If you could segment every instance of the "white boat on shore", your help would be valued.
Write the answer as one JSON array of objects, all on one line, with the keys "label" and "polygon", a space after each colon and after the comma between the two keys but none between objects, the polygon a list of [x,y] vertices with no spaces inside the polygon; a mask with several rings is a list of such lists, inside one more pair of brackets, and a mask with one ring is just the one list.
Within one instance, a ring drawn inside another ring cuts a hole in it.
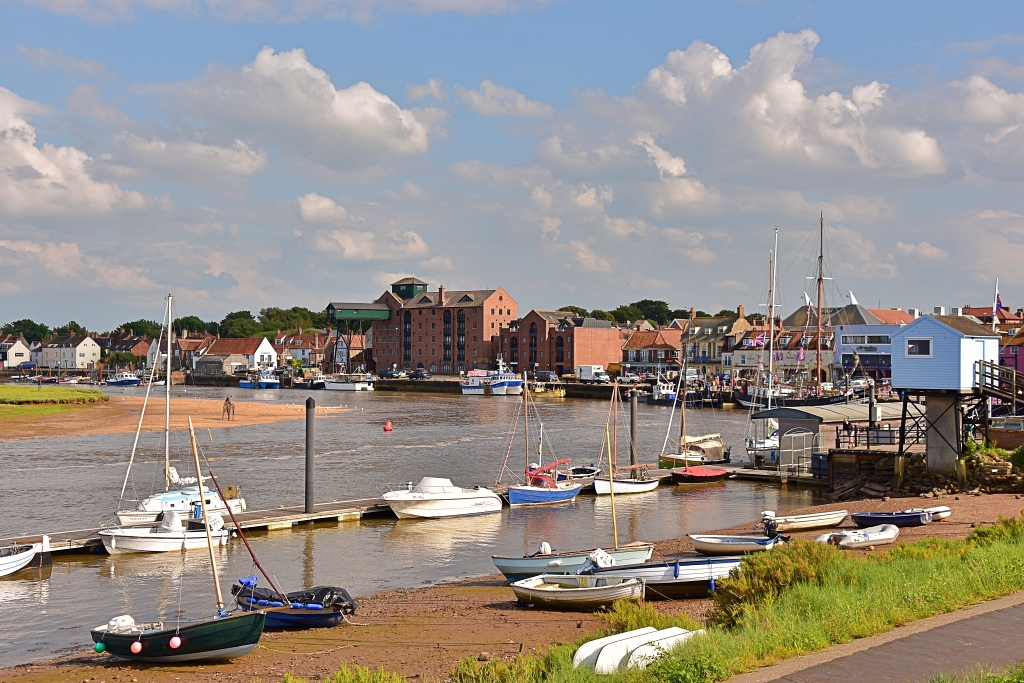
[{"label": "white boat on shore", "polygon": [[44,535],[40,543],[18,544],[0,548],[0,577],[8,576],[28,566],[41,553],[50,553],[49,537]]},{"label": "white boat on shore", "polygon": [[847,518],[848,510],[820,512],[798,515],[792,515],[776,516],[773,511],[762,511],[762,524],[773,523],[777,531],[787,531],[808,530],[837,527]]},{"label": "white boat on shore", "polygon": [[[159,526],[147,527],[103,529],[98,533],[108,554],[140,552],[169,552],[207,548],[207,530],[201,527],[195,530],[190,530],[183,524],[177,512],[172,511],[165,514]],[[227,545],[231,532],[223,527],[223,518],[218,514],[210,514],[210,534],[215,545]]]},{"label": "white boat on shore", "polygon": [[815,541],[822,543],[829,543],[845,549],[853,549],[879,545],[887,545],[897,541],[899,534],[899,528],[891,523],[855,530],[849,530],[820,535]]},{"label": "white boat on shore", "polygon": [[555,610],[576,611],[592,611],[604,607],[609,607],[617,600],[635,600],[642,601],[644,597],[644,583],[639,579],[560,574],[556,575],[545,574],[518,581],[510,585],[520,604],[536,606]]},{"label": "white boat on shore", "polygon": [[[541,574],[575,573],[596,549],[566,552],[553,552],[547,543],[542,543],[540,551],[532,555],[521,557],[492,556],[492,560],[497,569],[511,582],[517,581]],[[619,567],[647,562],[653,554],[654,545],[646,543],[633,543],[614,548],[602,548],[614,561],[614,566]]]},{"label": "white boat on shore", "polygon": [[410,483],[406,491],[390,491],[382,495],[381,502],[387,504],[399,519],[422,518],[439,518],[480,515],[501,512],[502,501],[498,494],[484,487],[463,487],[454,485],[449,478],[424,477],[414,486]]},{"label": "white boat on shore", "polygon": [[698,552],[705,555],[735,555],[769,550],[782,541],[778,537],[772,538],[761,536],[733,535],[691,534],[689,537],[694,548]]}]

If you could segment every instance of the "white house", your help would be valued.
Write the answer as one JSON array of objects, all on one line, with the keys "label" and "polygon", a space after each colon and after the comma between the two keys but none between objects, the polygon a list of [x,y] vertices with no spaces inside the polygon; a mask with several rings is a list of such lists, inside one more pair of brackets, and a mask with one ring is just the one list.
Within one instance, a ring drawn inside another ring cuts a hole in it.
[{"label": "white house", "polygon": [[942,390],[968,392],[974,388],[975,362],[980,361],[999,362],[999,334],[965,317],[957,316],[922,316],[891,334],[892,347],[892,385],[894,389]]},{"label": "white house", "polygon": [[17,336],[12,334],[0,335],[0,367],[9,368],[15,368],[31,360],[29,347],[24,337]]},{"label": "white house", "polygon": [[278,365],[278,355],[270,341],[265,337],[256,337],[254,338],[225,338],[217,339],[210,347],[204,357],[222,356],[227,357],[236,356],[239,360],[231,362],[245,363],[246,368],[263,368],[272,369]]},{"label": "white house", "polygon": [[100,346],[90,336],[66,336],[64,337],[52,337],[48,340],[44,340],[42,346],[41,367],[52,369],[92,369],[100,359]]}]

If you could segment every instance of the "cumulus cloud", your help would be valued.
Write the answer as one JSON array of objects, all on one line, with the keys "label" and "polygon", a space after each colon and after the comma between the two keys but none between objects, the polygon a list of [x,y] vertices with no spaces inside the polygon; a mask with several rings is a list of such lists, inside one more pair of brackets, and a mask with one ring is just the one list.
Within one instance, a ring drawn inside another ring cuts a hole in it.
[{"label": "cumulus cloud", "polygon": [[684,230],[676,228],[665,228],[660,231],[667,244],[677,253],[697,263],[709,263],[715,259],[717,255],[704,243],[704,235],[698,232]]},{"label": "cumulus cloud", "polygon": [[662,178],[671,177],[682,177],[686,175],[686,168],[684,160],[679,157],[675,157],[655,143],[653,137],[646,133],[638,136],[636,143],[646,150],[649,158],[658,170]]},{"label": "cumulus cloud", "polygon": [[429,97],[439,100],[447,100],[447,87],[443,80],[436,78],[430,78],[426,84],[411,84],[407,86],[407,98],[413,101],[420,101]]},{"label": "cumulus cloud", "polygon": [[19,270],[27,272],[45,273],[47,278],[74,284],[75,291],[91,290],[136,291],[153,289],[155,284],[141,268],[125,265],[109,258],[101,258],[85,252],[77,242],[39,242],[31,240],[0,240],[0,264],[6,269]]},{"label": "cumulus cloud", "polygon": [[116,183],[99,181],[92,177],[89,168],[92,158],[77,148],[69,146],[58,147],[48,143],[37,145],[36,130],[27,120],[31,116],[49,112],[47,107],[20,97],[8,89],[0,87],[0,212],[20,216],[55,216],[93,214],[104,214],[121,209],[141,209],[147,202],[140,192],[122,190]]},{"label": "cumulus cloud", "polygon": [[900,241],[896,243],[896,252],[903,257],[915,258],[927,261],[937,262],[947,260],[950,255],[948,251],[942,248],[933,245],[926,241],[918,243],[907,243]]},{"label": "cumulus cloud", "polygon": [[892,256],[883,257],[874,242],[867,236],[861,232],[842,226],[828,227],[827,237],[834,245],[838,246],[844,257],[842,261],[849,267],[852,275],[859,277],[872,277],[882,279],[893,279],[899,274],[899,270],[892,260]]},{"label": "cumulus cloud", "polygon": [[366,228],[365,221],[352,217],[346,209],[331,199],[315,193],[309,193],[295,200],[301,217],[306,223],[337,227],[317,232],[313,239],[313,246],[322,252],[339,256],[344,259],[359,261],[396,260],[424,256],[428,251],[428,246],[419,234],[413,231],[394,228],[378,231]]},{"label": "cumulus cloud", "polygon": [[486,78],[481,83],[478,90],[470,90],[460,86],[456,86],[456,90],[463,102],[480,115],[488,116],[543,117],[551,116],[555,110],[551,105],[539,101],[527,99],[524,95],[512,88],[496,84]]},{"label": "cumulus cloud", "polygon": [[203,182],[213,178],[248,178],[265,170],[267,159],[267,153],[241,140],[236,140],[229,146],[210,145],[197,142],[170,142],[163,140],[141,137],[131,133],[124,133],[114,138],[114,145],[118,152],[138,164],[169,173],[178,178],[192,182]]},{"label": "cumulus cloud", "polygon": [[308,223],[325,223],[329,224],[341,222],[348,218],[348,213],[346,209],[331,199],[313,192],[300,197],[296,200],[302,220]]},{"label": "cumulus cloud", "polygon": [[99,79],[111,78],[112,74],[102,62],[94,60],[72,58],[61,49],[31,48],[18,44],[18,51],[24,59],[42,70],[53,68],[74,75],[79,75]]},{"label": "cumulus cloud", "polygon": [[587,244],[580,240],[571,240],[567,246],[567,250],[573,258],[572,265],[583,271],[593,273],[602,273],[611,271],[612,267],[609,261],[599,255]]},{"label": "cumulus cloud", "polygon": [[444,118],[444,113],[435,109],[405,110],[364,81],[345,88],[337,88],[326,72],[312,65],[301,48],[277,53],[271,47],[263,47],[252,62],[237,70],[212,66],[206,74],[194,80],[150,87],[146,90],[164,95],[165,106],[183,115],[200,119],[210,130],[211,138],[240,136],[258,143],[300,152],[305,157],[332,168],[356,168],[388,159],[427,152],[432,126]]}]

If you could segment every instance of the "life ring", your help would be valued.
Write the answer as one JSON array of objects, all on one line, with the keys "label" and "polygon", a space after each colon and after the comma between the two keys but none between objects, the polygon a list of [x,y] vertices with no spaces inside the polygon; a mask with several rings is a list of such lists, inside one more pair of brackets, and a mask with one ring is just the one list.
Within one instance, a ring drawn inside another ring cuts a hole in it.
[{"label": "life ring", "polygon": [[226,499],[231,500],[238,498],[238,491],[237,487],[233,485],[228,485],[225,490],[225,495]]}]

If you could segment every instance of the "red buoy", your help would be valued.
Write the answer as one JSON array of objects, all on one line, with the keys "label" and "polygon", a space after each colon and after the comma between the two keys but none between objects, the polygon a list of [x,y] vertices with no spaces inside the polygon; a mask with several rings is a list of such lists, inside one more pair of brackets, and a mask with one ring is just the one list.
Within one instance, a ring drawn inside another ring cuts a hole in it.
[{"label": "red buoy", "polygon": [[385,432],[391,432],[393,428],[392,426],[392,422],[389,420],[390,421],[386,421],[383,428]]}]

